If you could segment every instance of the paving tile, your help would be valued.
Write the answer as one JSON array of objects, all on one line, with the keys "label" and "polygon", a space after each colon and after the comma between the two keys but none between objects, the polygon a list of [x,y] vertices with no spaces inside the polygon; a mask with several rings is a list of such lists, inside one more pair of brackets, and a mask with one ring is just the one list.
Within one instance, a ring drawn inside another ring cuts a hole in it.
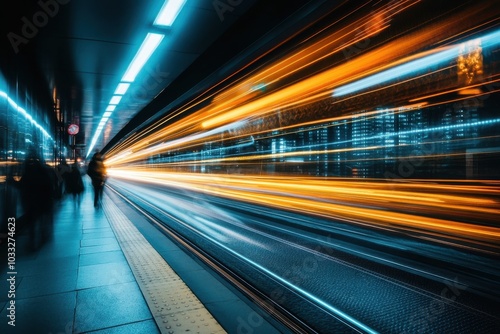
[{"label": "paving tile", "polygon": [[111,245],[119,245],[116,239],[117,238],[111,238],[107,237],[109,238],[90,238],[82,239],[81,242],[81,246],[84,247],[92,246]]},{"label": "paving tile", "polygon": [[152,316],[147,306],[142,294],[135,281],[128,283],[117,284],[78,291],[75,323],[74,332],[79,333],[129,324],[135,322],[147,320],[151,320]]},{"label": "paving tile", "polygon": [[66,271],[62,271],[56,274],[48,272],[23,277],[23,279],[16,291],[16,299],[22,299],[67,292],[74,291],[76,288],[78,270],[68,270]]},{"label": "paving tile", "polygon": [[156,334],[161,334],[154,320],[147,320],[145,321],[137,322],[119,326],[114,327],[106,329],[89,332],[86,333],[90,334],[135,334],[139,333]]},{"label": "paving tile", "polygon": [[112,251],[117,251],[122,249],[120,247],[117,242],[116,244],[103,245],[93,246],[84,247],[80,248],[80,254],[98,253]]},{"label": "paving tile", "polygon": [[0,333],[26,334],[31,333],[71,333],[73,323],[76,304],[76,291],[51,295],[34,298],[15,300],[15,327],[9,326],[7,322],[8,309],[4,308],[0,314]]},{"label": "paving tile", "polygon": [[98,253],[94,253],[84,254],[80,255],[79,265],[84,266],[109,263],[126,262],[126,259],[121,250],[119,251],[111,251]]},{"label": "paving tile", "polygon": [[109,226],[105,226],[107,227],[91,228],[86,228],[82,229],[83,236],[82,234],[83,239],[84,238],[88,236],[86,235],[92,234],[96,234],[103,233],[101,234],[108,233],[113,233],[113,231],[111,227]]},{"label": "paving tile", "polygon": [[86,239],[103,238],[116,238],[111,228],[107,229],[97,229],[94,231],[88,230],[90,229],[85,230],[85,233],[82,232],[82,239]]},{"label": "paving tile", "polygon": [[80,252],[79,240],[73,239],[74,240],[60,241],[54,241],[44,244],[39,250],[37,255],[37,259],[48,258],[53,259],[65,257],[73,255],[78,255]]},{"label": "paving tile", "polygon": [[108,263],[84,266],[80,267],[78,275],[77,286],[77,290],[83,289],[107,285],[136,281],[127,262],[121,262],[119,263]]},{"label": "paving tile", "polygon": [[30,276],[36,274],[48,273],[55,275],[62,271],[73,270],[77,270],[79,263],[79,255],[74,255],[70,256],[66,256],[55,259],[49,257],[45,257],[36,259],[31,259],[26,261],[22,261],[18,262],[16,266],[18,275],[23,276]]}]

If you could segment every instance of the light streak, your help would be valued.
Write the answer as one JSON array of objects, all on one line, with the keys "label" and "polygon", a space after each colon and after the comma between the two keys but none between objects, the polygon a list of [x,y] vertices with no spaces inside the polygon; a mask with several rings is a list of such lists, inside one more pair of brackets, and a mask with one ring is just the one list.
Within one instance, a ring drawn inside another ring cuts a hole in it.
[{"label": "light streak", "polygon": [[[425,234],[431,232],[472,242],[485,243],[500,249],[500,227],[495,224],[500,213],[498,198],[500,194],[500,183],[492,181],[493,185],[472,185],[462,181],[452,180],[459,185],[423,182],[419,183],[393,183],[374,181],[363,183],[346,180],[326,179],[320,180],[313,178],[278,176],[268,177],[256,175],[234,176],[166,172],[136,168],[120,168],[108,170],[111,177],[183,188],[241,201],[283,209],[360,222],[371,225],[384,227],[393,226],[403,230],[414,231]],[[406,213],[410,211],[418,212],[414,214]],[[450,215],[455,219],[445,219]]]},{"label": "light streak", "polygon": [[[471,76],[466,84],[458,80],[457,60],[465,44],[479,45],[484,52],[498,52],[500,37],[497,18],[500,10],[482,3],[409,31],[391,33],[390,28],[395,16],[414,5],[408,1],[390,3],[359,19],[352,18],[364,5],[297,44],[293,51],[279,59],[257,67],[238,78],[232,74],[199,96],[169,113],[165,118],[127,138],[109,152],[106,162],[113,177],[150,182],[160,185],[189,189],[231,199],[338,219],[352,223],[416,234],[422,237],[432,236],[500,248],[498,182],[490,180],[491,186],[478,182],[432,180],[433,184],[420,179],[383,182],[365,179],[365,183],[331,178],[309,178],[296,174],[287,176],[277,168],[266,177],[267,167],[284,166],[283,170],[310,165],[314,168],[322,165],[328,174],[334,162],[353,169],[362,164],[396,163],[421,159],[439,164],[440,160],[466,158],[467,145],[495,146],[499,137],[495,131],[500,122],[497,114],[453,120],[452,116],[434,115],[441,108],[457,113],[465,110],[478,114],[480,103],[499,91],[497,67],[485,58],[484,77]],[[338,60],[340,54],[363,40],[375,36],[384,42],[372,45],[349,59]],[[426,145],[441,147],[420,154],[413,152]],[[226,175],[241,167],[245,175]],[[450,134],[459,132],[466,136],[449,138]],[[427,116],[426,122],[411,119]],[[467,105],[467,101],[477,101],[477,105]],[[222,174],[209,174],[217,169]],[[332,63],[317,67],[331,59]],[[450,149],[454,145],[461,149]]]},{"label": "light streak", "polygon": [[364,89],[391,81],[399,78],[403,78],[411,74],[415,74],[430,67],[439,65],[449,61],[458,55],[459,46],[456,46],[443,51],[439,51],[435,54],[416,60],[407,63],[379,73],[374,75],[357,81],[337,88],[333,91],[333,96],[337,97],[353,93]]}]

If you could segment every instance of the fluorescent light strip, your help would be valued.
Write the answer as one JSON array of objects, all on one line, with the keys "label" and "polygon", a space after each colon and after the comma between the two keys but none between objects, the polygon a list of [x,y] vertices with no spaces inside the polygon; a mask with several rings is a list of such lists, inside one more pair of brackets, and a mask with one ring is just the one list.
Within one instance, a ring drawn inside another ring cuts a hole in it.
[{"label": "fluorescent light strip", "polygon": [[120,100],[121,102],[122,96],[116,95],[112,97],[109,104],[111,105],[115,105],[119,104]]},{"label": "fluorescent light strip", "polygon": [[127,91],[130,86],[130,83],[119,83],[114,93],[116,95],[124,95]]},{"label": "fluorescent light strip", "polygon": [[154,25],[170,27],[173,23],[187,0],[167,0],[162,7],[154,22]]},{"label": "fluorescent light strip", "polygon": [[164,37],[164,35],[162,34],[148,33],[145,39],[141,45],[137,53],[127,69],[121,81],[128,82],[133,82],[140,71],[144,65],[151,56],[158,46]]},{"label": "fluorescent light strip", "polygon": [[[154,52],[164,38],[163,34],[148,33],[122,78],[121,83],[119,83],[110,102],[97,129],[87,153],[87,158],[92,151],[100,135],[105,124],[120,101],[122,97],[127,91],[130,86],[130,83],[134,81],[139,72]],[[185,0],[174,0],[170,1],[166,0],[154,22],[155,25],[166,26],[171,26],[185,3]]]},{"label": "fluorescent light strip", "polygon": [[103,117],[105,117],[109,118],[111,116],[112,112],[110,111],[106,111],[103,115]]}]

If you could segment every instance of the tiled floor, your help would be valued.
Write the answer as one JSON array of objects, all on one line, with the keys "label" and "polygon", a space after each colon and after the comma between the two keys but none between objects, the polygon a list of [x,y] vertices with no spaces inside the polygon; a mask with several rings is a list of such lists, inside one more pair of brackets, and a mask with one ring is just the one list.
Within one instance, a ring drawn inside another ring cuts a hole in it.
[{"label": "tiled floor", "polygon": [[[6,265],[6,245],[2,244],[0,280],[0,333],[45,333],[49,334],[90,333],[108,333],[112,334],[139,333],[155,334],[160,332],[127,261],[103,208],[94,209],[92,193],[87,180],[87,190],[80,203],[75,203],[72,198],[65,198],[56,204],[52,229],[51,238],[34,250],[29,249],[28,231],[22,230],[16,232],[15,298],[9,298],[8,269]],[[114,201],[145,237],[197,296],[228,333],[248,332],[248,328],[254,333],[281,333],[266,320],[266,315],[259,314],[223,283],[137,214],[114,196],[107,197],[103,200]],[[8,324],[9,304],[11,300],[15,300],[15,327]],[[248,323],[257,324],[250,329]]]},{"label": "tiled floor", "polygon": [[79,205],[70,198],[66,198],[57,203],[54,213],[54,222],[51,238],[32,251],[28,249],[28,231],[22,230],[16,234],[16,276],[15,307],[15,327],[8,324],[8,311],[6,305],[10,300],[7,295],[8,287],[5,283],[7,279],[7,269],[3,268],[1,277],[3,290],[0,296],[2,310],[0,314],[0,333],[124,333],[159,333],[148,307],[102,209],[96,210],[92,204],[91,192],[87,191]]}]

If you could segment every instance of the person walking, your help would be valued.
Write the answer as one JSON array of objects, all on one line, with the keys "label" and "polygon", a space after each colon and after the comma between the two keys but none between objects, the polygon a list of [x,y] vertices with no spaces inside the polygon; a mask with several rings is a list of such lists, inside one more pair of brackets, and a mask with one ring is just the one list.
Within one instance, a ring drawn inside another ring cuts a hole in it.
[{"label": "person walking", "polygon": [[98,207],[101,199],[107,175],[105,166],[102,157],[101,153],[95,153],[90,161],[88,166],[87,173],[90,177],[92,181],[92,185],[94,189],[94,207]]},{"label": "person walking", "polygon": [[71,166],[70,172],[66,176],[65,181],[65,185],[66,193],[71,194],[75,203],[80,204],[81,195],[84,190],[84,186],[82,178],[80,171],[76,162]]}]

